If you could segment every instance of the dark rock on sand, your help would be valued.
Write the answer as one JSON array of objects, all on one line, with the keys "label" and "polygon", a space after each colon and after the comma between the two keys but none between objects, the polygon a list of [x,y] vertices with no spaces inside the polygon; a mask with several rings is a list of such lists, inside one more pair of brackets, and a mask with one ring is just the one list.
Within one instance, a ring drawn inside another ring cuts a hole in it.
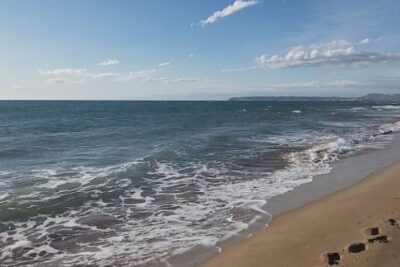
[{"label": "dark rock on sand", "polygon": [[379,233],[379,228],[378,227],[374,227],[370,229],[370,234],[373,235],[378,235]]},{"label": "dark rock on sand", "polygon": [[327,253],[328,263],[330,265],[335,265],[339,264],[340,258],[340,257],[339,253],[335,252],[333,253]]},{"label": "dark rock on sand", "polygon": [[382,235],[374,238],[368,239],[368,242],[371,243],[377,242],[378,243],[388,243],[389,241],[388,242],[388,237],[386,235]]},{"label": "dark rock on sand", "polygon": [[358,253],[363,251],[366,250],[366,245],[363,243],[357,243],[350,245],[348,249],[349,252],[354,253]]}]

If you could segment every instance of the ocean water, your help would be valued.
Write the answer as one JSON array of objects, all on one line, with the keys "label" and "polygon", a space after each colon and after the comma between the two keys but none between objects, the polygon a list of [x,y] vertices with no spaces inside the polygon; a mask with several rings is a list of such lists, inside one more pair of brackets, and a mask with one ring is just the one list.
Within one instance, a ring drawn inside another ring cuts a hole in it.
[{"label": "ocean water", "polygon": [[393,137],[391,133],[400,131],[400,105],[395,103],[384,105],[354,102],[91,102],[1,101],[0,106],[0,266],[150,266],[165,262],[168,257],[198,246],[211,246],[245,229],[259,217],[268,217],[268,211],[263,208],[269,198],[289,191],[302,184],[311,182],[316,175],[330,173],[332,162],[364,150],[385,148]]}]

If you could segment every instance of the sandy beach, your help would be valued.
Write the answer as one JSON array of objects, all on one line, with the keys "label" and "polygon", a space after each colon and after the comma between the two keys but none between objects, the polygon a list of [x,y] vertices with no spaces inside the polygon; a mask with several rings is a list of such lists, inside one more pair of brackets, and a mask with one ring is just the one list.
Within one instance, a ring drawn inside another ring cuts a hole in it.
[{"label": "sandy beach", "polygon": [[356,184],[299,208],[276,217],[269,226],[241,243],[224,248],[222,252],[201,266],[208,267],[239,266],[244,267],[289,266],[400,266],[400,228],[398,222],[400,222],[400,162],[373,173]]}]

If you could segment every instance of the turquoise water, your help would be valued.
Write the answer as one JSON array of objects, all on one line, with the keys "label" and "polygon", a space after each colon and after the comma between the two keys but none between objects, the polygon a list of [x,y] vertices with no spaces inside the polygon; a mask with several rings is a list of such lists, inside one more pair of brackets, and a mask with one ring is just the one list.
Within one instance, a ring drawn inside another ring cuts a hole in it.
[{"label": "turquoise water", "polygon": [[90,266],[117,266],[155,264],[163,261],[169,256],[197,246],[209,246],[246,228],[257,218],[269,215],[263,208],[268,198],[288,191],[303,183],[311,182],[314,176],[330,172],[332,162],[360,150],[384,148],[391,140],[390,132],[400,131],[400,106],[394,103],[384,105],[356,102],[126,102],[117,101],[91,102],[1,101],[0,109],[0,266],[11,266],[22,264],[37,266],[75,266],[79,264]]}]

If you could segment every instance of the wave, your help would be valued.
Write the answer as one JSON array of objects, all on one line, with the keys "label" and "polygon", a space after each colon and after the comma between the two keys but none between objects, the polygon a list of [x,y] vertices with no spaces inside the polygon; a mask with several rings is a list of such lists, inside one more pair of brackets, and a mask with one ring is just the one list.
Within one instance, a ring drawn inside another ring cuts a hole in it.
[{"label": "wave", "polygon": [[[343,139],[330,136],[331,141],[302,151],[290,153],[285,156],[288,163],[286,168],[273,172],[258,173],[258,177],[253,179],[238,179],[230,166],[192,163],[182,166],[169,162],[156,161],[152,158],[152,167],[143,171],[144,162],[136,162],[96,171],[91,178],[86,177],[83,183],[88,187],[79,187],[89,196],[80,208],[53,215],[43,216],[44,214],[31,218],[31,223],[13,221],[7,222],[19,231],[17,235],[11,235],[12,241],[3,248],[0,262],[6,264],[17,256],[13,251],[23,251],[24,255],[19,255],[27,263],[38,258],[41,254],[46,255],[47,264],[111,264],[132,262],[132,256],[138,265],[156,261],[160,262],[178,252],[182,252],[182,243],[187,249],[199,246],[214,246],[218,241],[226,239],[246,229],[256,220],[260,218],[270,219],[270,215],[264,208],[269,198],[289,191],[302,184],[311,182],[314,176],[330,172],[330,163],[338,159],[339,155],[350,150],[352,146]],[[130,178],[138,174],[138,167],[143,183],[133,185]],[[116,198],[107,200],[106,195],[116,190],[120,190]],[[101,244],[92,250],[90,241]],[[101,177],[101,182],[94,187],[93,181]],[[0,233],[0,238],[9,238],[8,233]],[[55,184],[47,184],[49,190],[54,189]],[[56,176],[58,172],[46,172]],[[88,170],[84,169],[87,177]],[[238,173],[241,177],[246,174]],[[32,240],[31,236],[38,236]]]},{"label": "wave", "polygon": [[[272,172],[249,169],[236,169],[231,166],[235,163],[178,161],[180,153],[173,150],[155,150],[148,156],[138,160],[104,168],[79,167],[69,171],[68,175],[62,170],[35,170],[36,178],[43,180],[35,188],[47,193],[47,200],[59,200],[58,204],[66,206],[57,213],[53,213],[53,209],[43,209],[41,214],[27,213],[28,222],[11,219],[3,224],[17,230],[13,233],[0,231],[0,240],[8,240],[1,247],[0,263],[5,265],[13,263],[19,256],[23,263],[32,265],[42,256],[47,265],[124,265],[134,261],[138,266],[165,261],[170,256],[183,251],[182,247],[189,249],[198,246],[215,246],[218,241],[226,239],[246,229],[256,220],[262,218],[269,220],[271,215],[264,209],[268,199],[292,190],[301,185],[313,181],[315,176],[330,173],[333,162],[358,149],[361,141],[368,142],[389,133],[400,132],[400,121],[390,124],[385,124],[371,130],[357,133],[344,137],[333,134],[319,134],[315,132],[297,133],[267,139],[264,142],[297,149],[287,152],[283,152],[282,156],[287,163],[285,167]],[[36,199],[44,196],[32,195],[27,191],[22,203],[29,205],[40,205]],[[74,187],[65,187],[70,182],[80,183]]]},{"label": "wave", "polygon": [[355,107],[353,108],[347,109],[350,111],[356,111],[354,112],[360,111],[364,111],[368,109],[364,107]]},{"label": "wave", "polygon": [[394,105],[384,105],[382,106],[375,106],[371,107],[374,109],[381,110],[399,110],[400,108],[400,106]]},{"label": "wave", "polygon": [[352,142],[339,137],[332,141],[327,143],[320,144],[312,147],[312,148],[297,152],[290,153],[287,157],[293,164],[297,165],[301,165],[305,163],[308,163],[318,168],[324,167],[325,168],[327,164],[337,160],[339,156],[348,152],[352,150],[353,148]]},{"label": "wave", "polygon": [[400,121],[398,122],[392,123],[381,125],[379,128],[379,133],[381,134],[385,134],[396,133],[400,132]]}]

